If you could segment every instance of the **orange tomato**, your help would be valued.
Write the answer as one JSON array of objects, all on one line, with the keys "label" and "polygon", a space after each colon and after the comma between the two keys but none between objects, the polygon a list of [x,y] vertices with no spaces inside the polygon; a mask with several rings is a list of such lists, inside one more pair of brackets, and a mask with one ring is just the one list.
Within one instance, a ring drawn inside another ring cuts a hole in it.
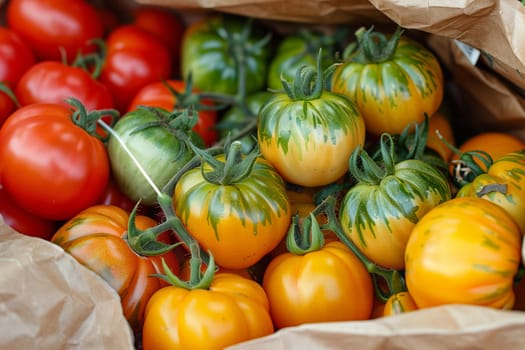
[{"label": "orange tomato", "polygon": [[437,130],[443,138],[451,145],[455,145],[455,139],[453,129],[450,121],[446,115],[438,111],[429,119],[429,126],[427,142],[427,147],[432,149],[438,153],[442,158],[443,160],[448,161],[452,155],[453,152],[438,136],[436,132]]},{"label": "orange tomato", "polygon": [[418,308],[415,302],[409,292],[405,291],[404,292],[400,292],[392,294],[388,299],[385,304],[383,310],[383,316],[389,316],[417,310]]}]

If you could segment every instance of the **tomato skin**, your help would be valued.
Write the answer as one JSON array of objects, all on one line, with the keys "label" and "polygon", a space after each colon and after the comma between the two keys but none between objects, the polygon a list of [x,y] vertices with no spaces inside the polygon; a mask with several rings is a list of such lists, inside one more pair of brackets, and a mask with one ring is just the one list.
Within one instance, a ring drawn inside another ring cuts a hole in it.
[{"label": "tomato skin", "polygon": [[417,310],[418,308],[415,302],[408,291],[404,291],[402,292],[398,292],[391,295],[387,300],[384,306],[383,311],[383,316],[390,316],[412,311]]},{"label": "tomato skin", "polygon": [[277,170],[285,180],[291,183],[307,187],[313,187],[326,185],[335,181],[342,177],[348,171],[348,160],[353,150],[358,146],[364,144],[365,136],[365,125],[361,115],[354,104],[343,95],[324,91],[318,98],[306,100],[293,100],[285,93],[276,93],[261,109],[258,117],[257,136],[262,154]]},{"label": "tomato skin", "polygon": [[[194,168],[183,174],[176,185],[173,197],[175,212],[187,228],[189,233],[207,250],[211,251],[218,265],[225,268],[234,269],[243,269],[253,265],[274,248],[275,248],[287,232],[291,217],[290,206],[282,178],[263,158],[258,157],[251,174],[240,181],[230,185],[220,185],[209,182],[203,177],[200,168]],[[212,169],[206,162],[203,172],[208,172]],[[224,162],[224,155],[218,155],[217,159]]]},{"label": "tomato skin", "polygon": [[36,61],[36,58],[31,48],[15,31],[7,27],[0,27],[0,82],[7,83],[12,86],[15,86],[25,71],[34,65]]},{"label": "tomato skin", "polygon": [[32,66],[20,79],[15,89],[15,93],[21,105],[26,105],[34,103],[53,103],[62,104],[69,107],[65,99],[73,97],[79,100],[88,110],[113,108],[113,99],[107,86],[96,80],[87,72],[80,68],[66,65],[60,62],[52,61],[43,61]]},{"label": "tomato skin", "polygon": [[268,308],[268,300],[262,287],[252,280],[231,273],[220,273],[215,276],[209,289],[201,289],[189,290],[172,286],[165,287],[155,293],[148,302],[143,332],[143,349],[148,350],[207,349],[205,350],[223,349],[231,345],[271,334],[274,330]]},{"label": "tomato skin", "polygon": [[[520,227],[521,232],[525,233],[525,149],[520,151],[511,152],[499,157],[489,168],[486,173],[483,173],[475,177],[473,181],[466,184],[461,187],[456,195],[458,197],[479,197],[485,199],[494,203],[505,209],[512,217]],[[490,190],[490,186],[505,186],[504,191],[496,189]]]},{"label": "tomato skin", "polygon": [[277,329],[307,323],[337,321],[364,320],[370,318],[372,310],[374,293],[371,277],[362,263],[342,242],[333,241],[325,244],[320,250],[307,253],[301,256],[290,253],[284,253],[271,260],[265,271],[263,279],[263,286],[268,296],[272,318]]},{"label": "tomato skin", "polygon": [[474,197],[456,197],[432,209],[415,225],[408,241],[405,256],[406,265],[405,276],[408,290],[419,308],[424,308],[447,304],[470,304],[505,309],[511,309],[514,303],[513,281],[520,263],[522,235],[518,226],[504,209],[489,201]]},{"label": "tomato skin", "polygon": [[53,221],[40,218],[19,207],[9,196],[0,184],[0,214],[5,224],[11,227],[18,232],[29,236],[38,237],[49,241],[58,227],[58,222]]},{"label": "tomato skin", "polygon": [[15,111],[6,121],[0,130],[0,181],[8,193],[21,207],[37,216],[51,220],[67,220],[99,199],[107,184],[109,176],[109,162],[104,144],[71,121],[72,110],[59,104],[31,104]]},{"label": "tomato skin", "polygon": [[[194,155],[193,151],[187,147],[167,128],[161,125],[153,126],[140,130],[145,124],[158,122],[161,118],[153,112],[142,109],[136,109],[126,114],[116,122],[113,128],[119,139],[111,135],[109,139],[107,148],[113,176],[121,192],[135,202],[140,201],[145,205],[152,205],[156,203],[157,193],[144,178],[138,167],[118,141],[123,141],[140,165],[144,168],[155,185],[161,190],[168,182]],[[202,140],[195,138],[195,145],[202,145]]]},{"label": "tomato skin", "polygon": [[79,51],[83,53],[93,52],[96,47],[87,42],[92,39],[102,38],[104,33],[104,25],[95,8],[85,0],[71,0],[66,2],[59,0],[13,0],[8,2],[6,17],[8,26],[17,32],[28,44],[34,51],[39,60],[61,60],[61,47],[64,51],[68,62],[72,61]]},{"label": "tomato skin", "polygon": [[106,40],[107,52],[99,80],[107,86],[113,94],[115,106],[123,114],[129,109],[129,105],[136,94],[143,86],[149,83],[169,78],[172,72],[171,65],[171,56],[168,49],[164,43],[154,35],[135,25],[130,24],[117,27],[110,33]]},{"label": "tomato skin", "polygon": [[395,164],[393,171],[377,182],[370,182],[360,181],[349,189],[342,200],[339,215],[340,221],[345,234],[357,247],[361,252],[374,262],[384,267],[400,270],[404,268],[404,257],[406,245],[414,225],[430,210],[437,205],[451,199],[451,190],[447,178],[436,168],[420,160],[408,159]]},{"label": "tomato skin", "polygon": [[[225,15],[207,17],[193,23],[184,31],[181,50],[181,72],[184,79],[191,72],[194,86],[203,91],[211,91],[229,94],[236,94],[238,86],[238,67],[232,56],[228,41],[221,31],[226,30],[232,35],[239,35],[248,19],[237,16]],[[245,55],[246,65],[246,94],[262,90],[266,83],[266,75],[269,53],[269,48],[262,48]],[[254,29],[258,26],[252,25],[252,30],[247,39],[242,42],[242,48],[252,47],[255,43],[264,37]]]},{"label": "tomato skin", "polygon": [[[151,274],[160,273],[160,257],[142,257],[133,252],[123,237],[128,227],[129,213],[121,208],[110,205],[95,205],[84,210],[61,226],[52,237],[52,242],[60,246],[82,264],[102,277],[120,296],[124,314],[126,318],[135,332],[140,331],[142,327],[145,307],[151,295],[163,285],[159,279],[151,277]],[[154,220],[146,216],[137,215],[135,223],[138,228],[143,230],[156,224]],[[170,252],[162,255],[174,273],[178,273],[178,261],[174,253]]]},{"label": "tomato skin", "polygon": [[451,148],[447,147],[447,145],[440,139],[436,133],[437,130],[445,140],[451,145],[455,146],[455,138],[453,129],[450,121],[446,114],[438,111],[429,119],[429,126],[427,143],[427,147],[437,152],[444,161],[448,162],[452,156],[453,152]]},{"label": "tomato skin", "polygon": [[346,61],[335,69],[331,81],[331,87],[332,91],[346,94],[351,99],[355,101],[365,120],[367,132],[374,135],[379,135],[384,132],[392,134],[400,134],[406,126],[412,123],[421,123],[424,119],[424,114],[433,115],[438,109],[442,101],[444,92],[443,73],[438,60],[430,51],[417,42],[406,37],[402,36],[394,53],[388,60],[378,63],[354,62],[352,56],[348,57]]},{"label": "tomato skin", "polygon": [[[173,95],[165,85],[166,83],[176,91],[182,93],[186,88],[186,83],[181,80],[169,79],[165,81],[157,81],[147,84],[140,89],[134,97],[130,104],[128,111],[129,112],[141,105],[146,106],[151,106],[165,109],[167,111],[174,111],[177,101],[176,96]],[[217,140],[218,134],[214,127],[217,121],[217,111],[201,109],[198,112],[198,118],[197,123],[193,129],[196,133],[200,135],[207,147],[212,146]],[[202,103],[211,105],[212,103],[206,100]],[[196,88],[194,92],[198,91]]]}]

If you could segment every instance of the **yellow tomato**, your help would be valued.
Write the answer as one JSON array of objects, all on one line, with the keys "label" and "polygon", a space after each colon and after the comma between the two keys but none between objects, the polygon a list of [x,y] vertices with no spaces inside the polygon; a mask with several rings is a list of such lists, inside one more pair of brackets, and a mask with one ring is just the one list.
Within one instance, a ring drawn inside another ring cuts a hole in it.
[{"label": "yellow tomato", "polygon": [[409,292],[405,291],[404,292],[400,292],[392,294],[388,299],[385,304],[383,310],[383,316],[389,316],[417,310],[418,308],[414,300],[411,296]]}]

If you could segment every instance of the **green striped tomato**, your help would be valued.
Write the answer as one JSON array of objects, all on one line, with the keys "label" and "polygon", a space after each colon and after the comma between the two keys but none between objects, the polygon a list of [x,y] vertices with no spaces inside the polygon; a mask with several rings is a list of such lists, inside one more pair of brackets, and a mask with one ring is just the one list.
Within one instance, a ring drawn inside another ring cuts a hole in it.
[{"label": "green striped tomato", "polygon": [[459,197],[479,197],[488,200],[497,204],[506,210],[514,219],[518,224],[522,233],[525,233],[525,150],[522,150],[506,154],[491,164],[487,171],[476,176],[472,181],[467,183],[460,188],[456,196]]},{"label": "green striped tomato", "polygon": [[367,157],[366,151],[359,149],[352,154],[350,162],[350,172],[357,180],[357,184],[350,188],[342,200],[339,215],[340,221],[345,235],[356,245],[358,249],[372,261],[382,266],[399,270],[404,269],[404,255],[407,241],[414,226],[427,212],[437,205],[451,198],[451,190],[446,176],[437,168],[423,161],[415,159],[410,159],[395,163],[393,156],[382,152],[383,165],[377,165],[377,172],[361,173],[356,167],[357,159]]},{"label": "green striped tomato", "polygon": [[432,209],[415,225],[408,241],[405,255],[406,267],[405,273],[407,288],[419,308],[423,308],[447,304],[469,304],[506,309],[512,308],[515,298],[513,287],[513,281],[519,267],[522,237],[519,227],[504,209],[492,202],[476,197],[456,197]]},{"label": "green striped tomato", "polygon": [[[195,168],[185,173],[176,184],[174,195],[174,208],[177,215],[185,225],[188,231],[201,245],[206,250],[211,251],[218,265],[225,268],[240,269],[250,267],[277,246],[287,232],[291,218],[290,205],[283,180],[271,165],[259,156],[256,161],[250,174],[242,179],[229,184],[214,183],[205,178],[203,173],[210,173],[212,169],[208,163],[203,163],[203,168]],[[220,155],[214,158],[224,163],[225,155]]]},{"label": "green striped tomato", "polygon": [[[395,134],[401,133],[406,126],[412,123],[421,123],[424,119],[424,112],[431,116],[436,112],[442,101],[444,84],[442,70],[439,62],[432,52],[417,42],[403,36],[401,31],[396,32],[389,41],[382,33],[363,31],[356,32],[358,40],[357,50],[349,53],[344,62],[335,68],[331,81],[331,88],[333,92],[343,93],[356,102],[365,120],[367,131],[372,134],[379,135],[384,132]],[[389,47],[386,43],[392,43]],[[399,40],[396,45],[395,40]]]},{"label": "green striped tomato", "polygon": [[257,129],[261,153],[277,170],[286,181],[300,186],[313,187],[326,185],[339,179],[348,171],[348,160],[355,147],[364,145],[365,135],[365,127],[363,119],[354,103],[344,95],[323,90],[324,84],[321,67],[321,56],[319,54],[315,86],[311,81],[313,75],[309,67],[299,71],[292,85],[283,80],[284,92],[276,92],[272,98],[264,104],[259,113]]}]

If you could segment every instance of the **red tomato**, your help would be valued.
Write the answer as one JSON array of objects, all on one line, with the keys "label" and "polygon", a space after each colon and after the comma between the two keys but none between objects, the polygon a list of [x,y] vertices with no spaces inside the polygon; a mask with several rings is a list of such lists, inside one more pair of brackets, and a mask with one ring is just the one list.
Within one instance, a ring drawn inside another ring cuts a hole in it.
[{"label": "red tomato", "polygon": [[99,200],[98,203],[99,204],[116,206],[127,211],[127,212],[131,212],[134,207],[136,203],[122,193],[122,192],[117,185],[111,175],[106,188]]},{"label": "red tomato", "polygon": [[19,207],[6,192],[0,184],[0,214],[6,224],[18,232],[27,235],[41,238],[49,241],[58,227],[58,223],[54,221],[43,219],[36,216]]},{"label": "red tomato", "polygon": [[82,210],[98,201],[107,185],[109,174],[109,161],[105,147],[101,140],[90,135],[83,129],[72,122],[72,109],[58,104],[32,104],[18,109],[8,118],[0,130],[0,182],[8,193],[21,207],[37,216],[52,220],[67,220]]},{"label": "red tomato", "polygon": [[171,74],[171,56],[166,45],[154,35],[135,25],[130,24],[118,27],[110,33],[106,41],[106,47],[107,51],[103,68],[99,80],[108,86],[114,97],[115,107],[121,112],[126,112],[133,98],[142,87],[149,83],[169,78]]},{"label": "red tomato", "polygon": [[15,111],[16,107],[15,101],[9,95],[4,92],[2,92],[2,89],[10,89],[7,85],[0,83],[0,126],[2,126],[4,122],[8,117],[11,113]]},{"label": "red tomato", "polygon": [[69,107],[65,99],[71,97],[78,99],[88,110],[113,108],[113,100],[110,92],[107,86],[96,80],[86,71],[81,68],[67,65],[60,62],[52,61],[44,61],[33,65],[21,78],[15,89],[15,93],[19,101],[22,106],[34,103],[56,103],[65,105]]},{"label": "red tomato", "polygon": [[[176,106],[177,101],[176,97],[166,86],[164,82],[160,81],[156,81],[148,84],[139,90],[131,102],[128,111],[135,109],[140,105],[159,107],[171,112]],[[198,115],[198,120],[193,130],[200,135],[208,147],[217,141],[218,133],[214,127],[217,121],[217,112],[213,110],[199,110]],[[166,83],[176,91],[182,93],[185,89],[185,82],[181,80],[167,80]],[[206,103],[211,105],[211,102]]]},{"label": "red tomato", "polygon": [[35,56],[29,45],[12,29],[5,27],[0,27],[0,81],[10,84],[12,86],[16,85],[20,78],[25,72],[28,69],[35,64],[36,60]]},{"label": "red tomato", "polygon": [[68,61],[72,61],[79,51],[85,53],[94,51],[96,46],[89,43],[89,40],[103,37],[104,25],[95,8],[89,3],[83,0],[12,0],[8,2],[6,17],[8,26],[17,32],[29,45],[34,51],[39,59],[61,60],[63,49]]},{"label": "red tomato", "polygon": [[134,13],[134,18],[133,23],[145,30],[155,35],[167,45],[171,53],[173,61],[173,72],[178,75],[180,73],[179,60],[181,43],[184,26],[180,17],[172,9],[150,6],[137,7]]}]

